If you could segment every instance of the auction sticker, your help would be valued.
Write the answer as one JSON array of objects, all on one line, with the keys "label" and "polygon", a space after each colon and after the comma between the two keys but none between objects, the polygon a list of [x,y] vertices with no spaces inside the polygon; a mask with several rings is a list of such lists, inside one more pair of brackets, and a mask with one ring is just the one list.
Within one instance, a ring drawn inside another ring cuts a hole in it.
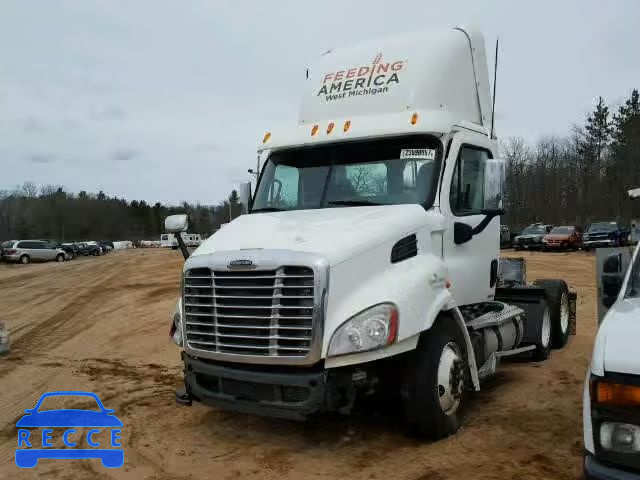
[{"label": "auction sticker", "polygon": [[401,149],[400,155],[400,159],[414,159],[431,160],[435,160],[435,155],[436,151],[433,149]]}]

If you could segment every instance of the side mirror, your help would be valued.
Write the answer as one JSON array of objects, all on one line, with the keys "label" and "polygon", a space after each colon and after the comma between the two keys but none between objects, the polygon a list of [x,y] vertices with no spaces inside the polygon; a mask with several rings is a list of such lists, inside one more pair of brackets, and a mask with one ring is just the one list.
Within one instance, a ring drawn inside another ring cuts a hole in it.
[{"label": "side mirror", "polygon": [[165,222],[165,231],[169,233],[176,233],[186,231],[188,228],[188,215],[184,214],[178,214],[166,217]]},{"label": "side mirror", "polygon": [[484,201],[483,210],[495,212],[501,214],[497,212],[503,212],[503,203],[504,191],[506,187],[506,162],[501,159],[488,159],[484,166]]},{"label": "side mirror", "polygon": [[624,276],[622,270],[622,254],[620,253],[608,255],[603,264],[603,273],[601,278],[602,290],[602,303],[606,308],[610,308],[615,302],[622,286]]},{"label": "side mirror", "polygon": [[252,195],[251,190],[251,182],[240,183],[238,191],[239,199],[241,206],[241,213],[245,214],[249,212],[251,208],[251,199]]},{"label": "side mirror", "polygon": [[473,227],[465,223],[459,222],[454,222],[454,243],[457,245],[463,244],[471,240],[473,236]]}]

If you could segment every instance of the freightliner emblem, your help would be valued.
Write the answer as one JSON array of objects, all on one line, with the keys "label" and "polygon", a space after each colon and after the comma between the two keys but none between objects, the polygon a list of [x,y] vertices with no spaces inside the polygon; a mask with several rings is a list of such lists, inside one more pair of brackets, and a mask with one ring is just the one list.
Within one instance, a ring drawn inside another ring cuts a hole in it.
[{"label": "freightliner emblem", "polygon": [[250,268],[254,266],[254,264],[252,260],[248,259],[235,259],[237,260],[233,260],[228,264],[228,268],[232,269],[235,268]]}]

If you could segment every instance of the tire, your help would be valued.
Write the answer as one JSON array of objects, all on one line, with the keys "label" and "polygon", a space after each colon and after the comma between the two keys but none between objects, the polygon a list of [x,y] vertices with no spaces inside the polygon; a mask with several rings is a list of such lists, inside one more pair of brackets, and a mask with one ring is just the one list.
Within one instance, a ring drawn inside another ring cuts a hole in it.
[{"label": "tire", "polygon": [[435,325],[420,341],[418,347],[406,365],[401,388],[404,419],[412,433],[421,438],[436,440],[452,435],[459,429],[462,423],[462,412],[465,389],[465,380],[464,339],[451,318],[446,318]]},{"label": "tire", "polygon": [[64,254],[58,254],[56,257],[56,262],[60,263],[65,261],[65,257]]},{"label": "tire", "polygon": [[31,261],[29,256],[25,254],[26,255],[22,255],[19,260],[21,264],[29,264],[30,262]]},{"label": "tire", "polygon": [[546,360],[550,357],[551,353],[552,336],[551,331],[551,318],[550,309],[548,303],[543,313],[543,317],[540,332],[540,336],[538,340],[535,344],[535,349],[533,352],[533,360],[538,362]]},{"label": "tire", "polygon": [[565,346],[568,340],[570,332],[569,291],[566,281],[554,279],[538,279],[533,284],[540,287],[545,290],[545,294],[550,311],[552,339],[551,343],[553,348],[561,348]]}]

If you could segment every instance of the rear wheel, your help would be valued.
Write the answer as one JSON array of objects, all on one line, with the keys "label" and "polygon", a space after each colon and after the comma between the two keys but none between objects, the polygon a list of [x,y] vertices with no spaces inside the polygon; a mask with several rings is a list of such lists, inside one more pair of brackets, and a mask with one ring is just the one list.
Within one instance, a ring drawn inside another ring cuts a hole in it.
[{"label": "rear wheel", "polygon": [[402,397],[405,420],[412,431],[420,437],[435,440],[454,434],[461,427],[465,380],[464,341],[456,326],[445,321],[454,322],[449,318],[439,324],[421,340],[418,348],[414,353],[415,357],[407,363],[402,386]]},{"label": "rear wheel", "polygon": [[30,263],[30,258],[29,256],[25,254],[20,257],[20,259],[19,259],[21,264],[26,264]]},{"label": "rear wheel", "polygon": [[570,332],[569,294],[569,290],[565,281],[552,279],[542,279],[534,281],[534,285],[538,286],[544,289],[550,312],[552,337],[551,341],[553,348],[561,348],[565,346],[568,340]]}]

